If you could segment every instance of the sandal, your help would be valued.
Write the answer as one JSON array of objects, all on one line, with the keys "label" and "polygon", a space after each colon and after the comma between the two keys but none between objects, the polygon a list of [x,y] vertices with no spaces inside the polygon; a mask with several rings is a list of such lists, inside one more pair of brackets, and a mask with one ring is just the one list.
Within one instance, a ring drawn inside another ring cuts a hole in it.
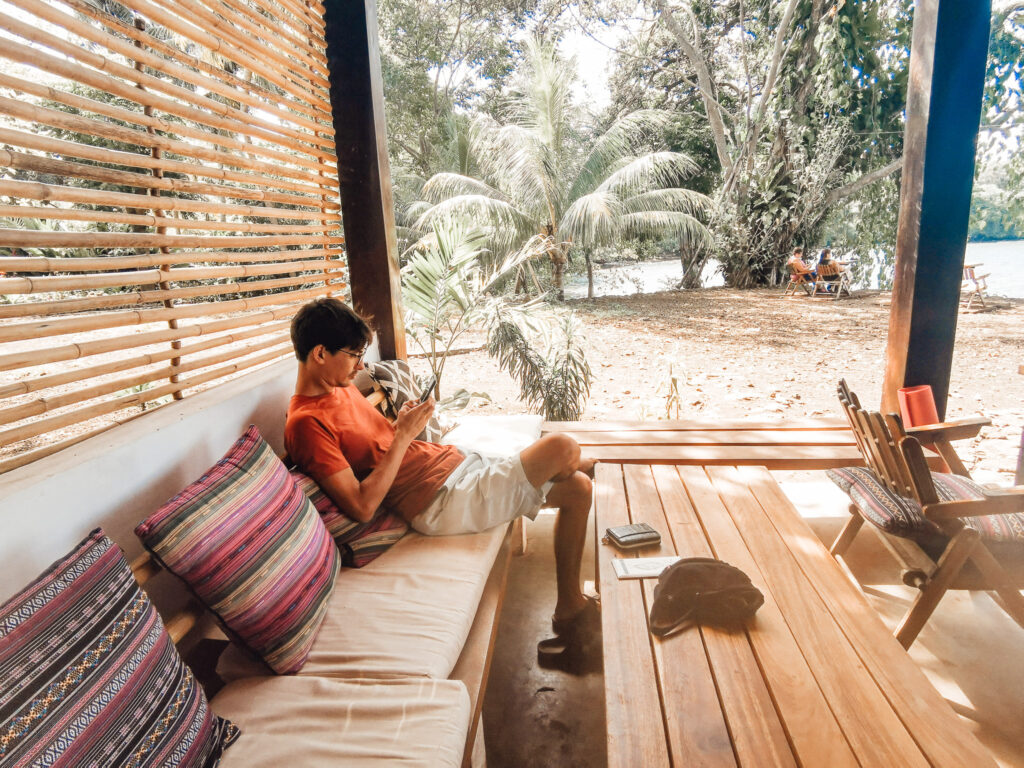
[{"label": "sandal", "polygon": [[586,602],[583,608],[573,616],[567,618],[559,619],[552,617],[552,628],[557,636],[575,633],[585,630],[592,630],[600,628],[601,613],[599,596],[584,595]]}]

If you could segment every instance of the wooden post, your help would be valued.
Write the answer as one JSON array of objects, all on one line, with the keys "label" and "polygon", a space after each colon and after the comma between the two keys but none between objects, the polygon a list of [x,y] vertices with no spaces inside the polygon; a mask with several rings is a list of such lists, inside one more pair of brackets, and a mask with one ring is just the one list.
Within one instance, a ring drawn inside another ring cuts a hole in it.
[{"label": "wooden post", "polygon": [[406,351],[395,225],[386,134],[375,3],[371,0],[325,0],[325,33],[343,220],[353,303],[359,313],[372,318],[372,325],[377,332],[382,358],[406,358]]},{"label": "wooden post", "polygon": [[909,80],[895,271],[881,408],[888,413],[898,411],[896,392],[900,387],[931,384],[940,418],[945,414],[959,305],[959,296],[966,241],[991,18],[991,0],[916,0]]}]

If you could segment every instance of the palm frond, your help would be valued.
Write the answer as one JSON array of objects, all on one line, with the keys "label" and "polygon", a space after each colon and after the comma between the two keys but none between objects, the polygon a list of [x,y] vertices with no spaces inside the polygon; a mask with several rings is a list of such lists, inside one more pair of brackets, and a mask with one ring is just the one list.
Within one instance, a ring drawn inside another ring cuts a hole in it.
[{"label": "palm frond", "polygon": [[428,203],[437,203],[454,197],[466,195],[479,195],[501,199],[507,199],[501,193],[484,182],[474,178],[453,173],[442,172],[434,175],[424,184],[421,190],[421,194]]},{"label": "palm frond", "polygon": [[482,220],[496,228],[529,234],[532,227],[532,219],[507,202],[483,195],[460,195],[440,202],[423,212],[416,221],[415,226],[423,230],[433,222],[442,219],[464,219],[468,221],[478,221]]},{"label": "palm frond", "polygon": [[620,232],[619,218],[625,211],[622,200],[616,194],[606,191],[598,191],[581,197],[571,204],[562,216],[559,232],[563,238],[583,246],[595,246],[612,242]]},{"label": "palm frond", "polygon": [[694,217],[686,213],[665,211],[648,211],[637,213],[625,214],[621,220],[624,234],[642,237],[672,235],[680,238],[691,247],[711,247],[713,243],[712,235],[706,226]]},{"label": "palm frond", "polygon": [[679,181],[693,175],[700,169],[697,163],[686,154],[675,152],[653,152],[635,159],[611,174],[599,185],[598,190],[607,190],[615,192],[624,197],[630,197],[654,189],[678,186]]},{"label": "palm frond", "polygon": [[632,158],[654,137],[660,139],[671,117],[671,113],[663,110],[639,110],[620,117],[608,130],[597,139],[580,168],[570,188],[569,199],[574,200],[592,190],[624,159]]},{"label": "palm frond", "polygon": [[675,187],[666,189],[659,189],[632,196],[623,201],[624,213],[636,213],[648,211],[670,211],[687,213],[696,216],[707,217],[714,202],[707,196],[693,190]]},{"label": "palm frond", "polygon": [[467,312],[471,303],[467,288],[466,266],[477,260],[482,250],[483,239],[479,232],[465,229],[456,222],[435,222],[432,233],[419,241],[413,248],[413,255],[402,272],[403,302],[407,310],[417,317],[429,333],[436,334],[445,320],[454,312]]},{"label": "palm frond", "polygon": [[508,199],[521,202],[528,201],[541,202],[549,185],[546,179],[548,165],[545,157],[548,151],[541,141],[525,127],[515,124],[499,125],[486,116],[474,122],[474,149],[489,179],[504,192]]}]

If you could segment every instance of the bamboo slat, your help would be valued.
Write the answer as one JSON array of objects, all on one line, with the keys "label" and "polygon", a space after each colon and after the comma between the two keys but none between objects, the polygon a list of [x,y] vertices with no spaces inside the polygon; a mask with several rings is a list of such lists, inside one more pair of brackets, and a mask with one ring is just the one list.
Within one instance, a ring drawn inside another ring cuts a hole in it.
[{"label": "bamboo slat", "polygon": [[116,427],[129,422],[145,414],[144,412],[119,419],[115,419],[99,427],[91,429],[67,439],[46,445],[34,450],[22,452],[0,461],[0,474],[7,472],[63,450]]},{"label": "bamboo slat", "polygon": [[259,74],[297,99],[316,105],[330,113],[330,103],[319,94],[304,88],[264,64],[261,59],[227,45],[215,35],[208,33],[199,26],[178,16],[149,0],[131,0],[133,8],[151,21],[163,26],[254,72]]},{"label": "bamboo slat", "polygon": [[189,194],[200,194],[250,200],[262,200],[307,206],[317,206],[320,200],[296,194],[261,191],[224,185],[194,182],[173,178],[158,178],[153,176],[69,161],[59,160],[5,150],[0,150],[0,163],[12,168],[119,184],[138,188],[157,189]]},{"label": "bamboo slat", "polygon": [[162,282],[179,282],[189,280],[218,279],[286,274],[322,270],[325,274],[344,267],[345,263],[341,260],[316,259],[305,261],[273,262],[251,266],[201,267],[144,270],[129,274],[122,272],[100,273],[84,276],[32,277],[0,278],[0,294],[24,294],[60,291],[90,290],[137,285],[150,285]]},{"label": "bamboo slat", "polygon": [[299,308],[299,304],[292,304],[272,310],[172,328],[88,341],[84,341],[46,349],[36,349],[0,355],[0,371],[4,371],[78,359],[95,355],[138,349],[158,343],[179,341],[185,339],[292,317]]},{"label": "bamboo slat", "polygon": [[[159,56],[76,18],[40,0],[7,0],[10,4],[49,21],[78,36],[103,46],[112,52],[119,53],[130,60],[135,60],[168,75],[239,102],[248,104],[264,112],[310,129],[315,132],[324,129],[317,122],[291,114],[273,104],[268,104],[224,84],[220,81],[172,63]],[[299,138],[307,135],[302,132],[294,130],[294,137]]]},{"label": "bamboo slat", "polygon": [[162,280],[158,290],[128,292],[49,301],[19,303],[0,306],[0,319],[32,317],[47,317],[130,306],[140,306],[176,300],[225,295],[236,293],[251,293],[269,291],[298,285],[325,284],[332,289],[343,283],[330,280],[331,275],[320,272],[293,277],[259,281],[220,283],[182,288],[165,288]]},{"label": "bamboo slat", "polygon": [[[0,228],[0,293],[12,298],[0,307],[0,372],[32,368],[32,374],[0,381],[1,473],[74,444],[140,415],[131,410],[223,379],[291,354],[286,327],[303,301],[343,290],[346,276],[322,6],[303,0],[126,0],[129,21],[91,0],[13,0],[0,13],[0,57],[26,66],[0,73],[0,162],[18,178],[0,179],[0,220],[25,225]],[[71,437],[54,439],[70,427]]]},{"label": "bamboo slat", "polygon": [[29,394],[47,389],[154,364],[177,357],[183,357],[220,346],[275,333],[289,327],[290,321],[282,321],[210,338],[196,343],[137,356],[124,358],[106,363],[26,379],[0,387],[0,399]]},{"label": "bamboo slat", "polygon": [[48,220],[113,223],[149,227],[160,227],[174,229],[179,232],[196,230],[224,232],[281,233],[302,233],[307,234],[336,231],[338,225],[312,224],[285,225],[281,224],[263,224],[236,221],[232,222],[161,217],[142,214],[123,214],[87,209],[66,209],[42,206],[16,206],[0,205],[0,218],[30,218]]},{"label": "bamboo slat", "polygon": [[326,256],[341,256],[341,251],[321,248],[317,249],[283,249],[270,252],[244,252],[222,251],[197,252],[185,251],[168,254],[142,254],[130,256],[88,257],[71,258],[51,257],[0,257],[0,267],[7,271],[42,273],[77,272],[117,269],[135,269],[156,266],[202,262],[217,263],[253,263],[275,261],[281,258],[288,258],[292,260]]},{"label": "bamboo slat", "polygon": [[[276,162],[269,164],[217,150],[207,150],[194,142],[190,143],[87,118],[9,98],[0,98],[0,113],[29,122],[42,124],[71,131],[109,138],[146,148],[156,148],[182,156],[256,171],[268,175],[295,178],[309,182],[303,188],[311,194],[322,194],[323,178],[286,165],[292,163],[319,171],[317,163],[308,163],[288,153],[252,145],[241,141],[227,141],[205,131],[177,129],[184,134],[193,134],[196,138],[217,143],[236,143],[248,152],[256,152]],[[148,129],[174,130],[171,126],[161,127],[143,113],[131,113],[139,117],[132,121],[144,125]],[[202,175],[203,166],[198,169],[188,169],[191,174]]]},{"label": "bamboo slat", "polygon": [[[183,9],[189,10],[202,8],[203,14],[201,18],[209,23],[207,28],[230,33],[236,40],[243,41],[245,47],[261,50],[273,60],[286,67],[297,75],[325,88],[329,89],[328,73],[326,67],[320,64],[305,50],[309,43],[291,37],[281,29],[275,30],[277,36],[292,43],[282,51],[276,47],[284,40],[277,40],[250,20],[249,15],[237,13],[229,3],[219,2],[196,3],[191,0],[181,0]],[[249,33],[250,37],[244,34],[242,30]],[[211,20],[218,22],[215,27]],[[290,60],[289,56],[299,61]]]},{"label": "bamboo slat", "polygon": [[[249,347],[229,349],[203,358],[199,358],[177,365],[171,365],[88,387],[78,388],[70,392],[37,399],[0,410],[0,424],[11,424],[35,416],[46,414],[82,402],[175,376],[252,354],[253,350]],[[283,356],[292,350],[288,335],[283,335],[269,341],[273,346],[266,350],[266,354],[277,353],[273,356]]]},{"label": "bamboo slat", "polygon": [[204,30],[212,30],[221,42],[221,51],[231,56],[240,55],[254,57],[265,66],[271,66],[271,70],[300,90],[296,97],[306,93],[312,96],[321,95],[316,88],[330,89],[326,78],[305,68],[298,62],[291,60],[286,56],[249,36],[237,25],[226,22],[221,16],[227,15],[223,9],[214,14],[194,0],[181,0],[180,4],[176,0],[173,4],[167,0],[153,0],[157,5],[181,15],[199,19]]},{"label": "bamboo slat", "polygon": [[[0,26],[26,40],[37,43],[95,69],[111,75],[95,75],[89,79],[103,83],[103,89],[141,103],[144,101],[154,107],[211,128],[223,129],[256,137],[275,143],[282,143],[284,135],[295,140],[294,132],[279,126],[272,130],[255,122],[254,118],[239,109],[200,96],[185,88],[118,63],[107,57],[87,51],[74,44],[6,14],[0,13]],[[323,150],[300,141],[292,141],[291,148],[322,160],[331,156]],[[34,64],[40,57],[34,48],[28,47],[28,53],[24,55],[27,63]],[[127,83],[134,83],[156,92],[142,92]],[[5,39],[0,51],[14,45]]]},{"label": "bamboo slat", "polygon": [[174,382],[151,389],[117,398],[70,412],[38,420],[29,424],[0,431],[0,446],[5,446],[96,417],[148,402],[231,374],[290,354],[290,350],[276,351],[262,353],[248,360],[204,373],[187,380]]},{"label": "bamboo slat", "polygon": [[0,342],[29,338],[38,338],[172,320],[196,317],[214,313],[225,313],[290,302],[301,299],[312,298],[323,293],[325,288],[286,292],[259,297],[218,302],[214,305],[210,303],[203,303],[179,306],[169,309],[147,309],[123,311],[109,311],[83,317],[76,317],[0,326]]},{"label": "bamboo slat", "polygon": [[[123,122],[187,137],[235,152],[211,149],[194,142],[185,142],[157,134],[149,134],[121,126],[39,106],[30,109],[20,102],[0,102],[3,112],[14,116],[25,115],[23,119],[147,147],[156,147],[184,156],[229,166],[261,171],[270,175],[302,179],[309,178],[309,173],[287,165],[297,158],[282,151],[232,138],[222,133],[213,133],[182,123],[171,122],[160,117],[130,110],[40,84],[33,83],[0,72],[0,85],[87,112],[110,117]],[[79,75],[90,78],[89,70],[41,53],[42,70],[73,79]],[[306,168],[318,167],[318,173],[331,172],[330,164],[307,164]],[[0,56],[11,53],[9,49],[17,47],[0,41]],[[272,165],[251,158],[256,155],[275,161]]]},{"label": "bamboo slat", "polygon": [[322,195],[323,178],[311,175],[304,177],[316,181],[316,185],[275,178],[273,186],[263,177],[196,163],[154,157],[41,136],[20,131],[0,128],[0,141],[22,148],[32,149],[62,156],[68,156],[128,167],[153,169],[175,172],[192,176],[288,189],[312,195]]},{"label": "bamboo slat", "polygon": [[165,235],[138,233],[89,232],[60,232],[30,231],[0,228],[0,245],[27,248],[35,247],[72,248],[151,248],[166,247],[177,248],[186,247],[191,248],[246,247],[257,248],[286,245],[343,243],[345,238],[329,236],[308,237],[304,236],[215,236]]},{"label": "bamboo slat", "polygon": [[222,3],[248,19],[258,27],[261,26],[265,32],[278,35],[293,45],[298,46],[315,64],[317,71],[326,76],[328,75],[326,55],[322,46],[314,45],[308,34],[309,30],[302,32],[290,19],[288,15],[278,15],[275,20],[280,24],[276,28],[266,27],[270,19],[255,12],[252,7],[239,0],[222,0]]},{"label": "bamboo slat", "polygon": [[[259,84],[242,79],[211,63],[191,55],[162,40],[91,5],[85,0],[60,0],[66,5],[78,12],[141,43],[156,52],[195,70],[199,70],[235,89],[258,95],[268,103],[280,101],[280,96]],[[327,121],[331,121],[331,114],[294,99],[289,101],[283,106],[312,118]]]},{"label": "bamboo slat", "polygon": [[[151,196],[102,190],[86,189],[33,182],[0,179],[0,195],[30,200],[149,209],[158,207],[165,212],[178,211],[200,212],[268,218],[303,220],[322,220],[340,223],[341,217],[338,213],[319,210],[314,211],[185,200],[179,198],[161,197],[158,201]],[[335,204],[327,203],[325,207],[334,208]]]}]

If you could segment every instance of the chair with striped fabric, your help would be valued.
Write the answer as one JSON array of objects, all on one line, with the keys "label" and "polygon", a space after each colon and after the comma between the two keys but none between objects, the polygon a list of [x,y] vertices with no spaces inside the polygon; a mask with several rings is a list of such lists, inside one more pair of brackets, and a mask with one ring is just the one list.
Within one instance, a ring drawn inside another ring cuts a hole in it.
[{"label": "chair with striped fabric", "polygon": [[[1024,627],[1024,599],[1020,592],[1024,559],[1024,485],[997,491],[974,483],[959,460],[954,462],[958,474],[930,472],[919,439],[907,433],[897,415],[866,411],[843,380],[839,383],[839,398],[867,467],[829,470],[829,477],[851,497],[851,518],[830,549],[834,557],[842,558],[865,521],[880,533],[884,546],[901,561],[903,582],[921,590],[896,631],[896,638],[908,649],[948,589],[995,591],[999,605],[1018,623]],[[941,438],[943,425],[929,425],[928,432],[921,435],[926,442]],[[951,452],[947,442],[942,456]]]}]

